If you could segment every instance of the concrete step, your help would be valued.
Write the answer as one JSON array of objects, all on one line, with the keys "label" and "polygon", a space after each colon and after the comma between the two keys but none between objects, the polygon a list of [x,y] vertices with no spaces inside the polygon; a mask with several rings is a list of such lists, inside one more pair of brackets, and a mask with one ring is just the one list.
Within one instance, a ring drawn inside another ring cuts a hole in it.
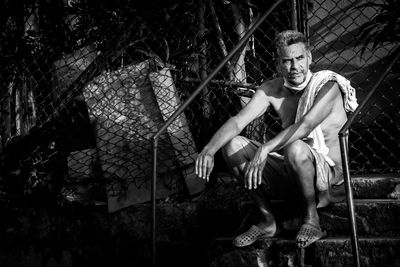
[{"label": "concrete step", "polygon": [[[159,242],[190,242],[195,239],[210,240],[219,236],[231,237],[245,231],[253,224],[258,222],[258,213],[257,208],[252,202],[218,201],[207,199],[197,201],[171,204],[172,203],[160,203],[157,208],[157,234]],[[355,200],[355,206],[358,231],[361,236],[400,235],[400,200],[370,200]],[[103,225],[106,221],[111,232],[124,232],[126,236],[136,239],[145,239],[149,238],[150,205],[142,204],[125,210],[113,215],[106,216],[107,220],[100,220]],[[347,235],[351,232],[348,217],[348,212],[346,203],[337,203],[320,211],[321,226],[327,231],[329,236]],[[298,213],[294,212],[292,217],[284,218],[283,223],[284,228],[289,231],[296,231],[300,228],[302,221]],[[276,204],[275,208],[289,210],[291,205],[283,202]],[[93,221],[93,225],[99,224]]]},{"label": "concrete step", "polygon": [[[373,175],[357,175],[351,176],[352,185],[353,191],[353,197],[356,199],[377,199],[381,198],[385,199],[389,197],[386,196],[393,191],[396,185],[400,184],[400,175],[396,174],[385,174],[383,175],[375,174]],[[231,175],[226,173],[220,173],[216,176],[226,184],[235,183]],[[242,190],[238,185],[235,190]]]},{"label": "concrete step", "polygon": [[[132,206],[115,213],[108,213],[106,206],[95,206],[76,204],[67,205],[51,209],[36,209],[32,208],[14,209],[6,205],[0,207],[0,212],[3,216],[0,225],[0,238],[3,242],[0,246],[0,266],[29,266],[24,264],[12,265],[25,256],[27,260],[33,255],[39,264],[44,261],[49,250],[54,250],[54,258],[64,253],[66,263],[75,258],[93,263],[93,265],[82,264],[78,266],[99,266],[94,263],[113,262],[116,258],[128,262],[134,258],[143,261],[148,260],[149,250],[151,211],[150,205],[146,203]],[[208,257],[205,251],[211,241],[220,236],[230,237],[235,235],[239,229],[244,228],[257,218],[255,205],[249,199],[245,191],[234,183],[224,181],[211,186],[199,197],[190,201],[178,202],[171,199],[160,200],[157,209],[157,238],[159,245],[164,244],[160,250],[160,258],[179,257],[180,253],[191,255],[200,255],[204,258]],[[360,236],[400,236],[400,215],[399,201],[372,199],[372,191],[380,191],[390,192],[398,181],[397,177],[388,177],[360,178],[352,180],[360,185],[359,196],[370,196],[369,200],[355,200]],[[348,235],[347,209],[345,203],[340,203],[321,211],[321,222],[324,228],[328,230],[330,238],[341,234]],[[285,220],[285,226],[292,231],[297,230],[301,222],[299,217],[294,216]],[[389,247],[388,255],[398,253],[398,242],[396,248]],[[11,254],[16,259],[9,265],[5,265]],[[276,205],[277,211],[290,210],[284,206]],[[383,249],[377,244],[376,253],[378,257]],[[197,266],[192,263],[182,262],[181,266]],[[294,244],[290,238],[287,242]],[[136,266],[147,266],[138,264]]]},{"label": "concrete step", "polygon": [[393,174],[388,174],[386,175],[371,175],[355,176],[351,176],[352,181],[353,191],[354,198],[365,199],[380,199],[378,198],[386,199],[388,194],[392,192],[396,185],[400,184],[400,176]]},{"label": "concrete step", "polygon": [[[205,196],[195,201],[179,203],[159,203],[157,207],[157,222],[158,240],[162,242],[176,242],[199,238],[205,240],[209,240],[219,236],[233,236],[245,231],[253,224],[258,222],[258,209],[252,201],[233,195],[221,195],[215,194],[211,197]],[[355,199],[355,205],[356,217],[359,234],[365,236],[400,235],[400,200],[378,199]],[[102,223],[107,222],[111,232],[117,231],[122,232],[134,239],[147,239],[150,235],[150,204],[141,204],[124,210],[118,213],[106,216],[106,220],[101,219]],[[347,205],[344,201],[320,210],[321,226],[328,232],[329,236],[348,235],[350,231]],[[274,207],[278,218],[282,219],[284,228],[290,231],[297,231],[300,227],[302,222],[299,210],[293,207],[293,204],[275,200]]]},{"label": "concrete step", "polygon": [[[354,195],[359,198],[362,197],[365,199],[355,199],[355,206],[358,229],[361,235],[377,236],[385,234],[400,234],[400,201],[386,198],[387,194],[393,191],[396,185],[400,183],[400,176],[390,175],[370,175],[368,176],[356,176],[352,177],[352,181],[354,190]],[[228,225],[229,231],[224,231],[220,227],[219,229],[225,234],[234,229],[231,235],[235,235],[247,230],[250,225],[258,222],[258,213],[257,208],[247,195],[247,191],[234,183],[230,177],[225,177],[222,184],[218,184],[212,188],[211,187],[200,201],[204,213],[208,221],[215,225]],[[327,230],[330,235],[340,235],[349,233],[348,210],[346,202],[342,202],[320,210],[322,228]],[[300,228],[301,223],[300,210],[295,208],[299,203],[287,203],[279,200],[273,201],[275,213],[284,223],[284,227],[291,230]],[[229,208],[225,209],[221,203],[230,204]],[[219,208],[217,212],[211,210],[215,208]]]},{"label": "concrete step", "polygon": [[[358,231],[360,235],[374,236],[387,235],[400,235],[400,200],[376,199],[355,199],[355,211]],[[319,211],[321,225],[331,236],[346,235],[350,232],[350,226],[348,216],[348,208],[346,203],[342,202],[330,206]],[[283,226],[287,229],[291,230],[300,229],[302,221],[300,216],[284,221]]]},{"label": "concrete step", "polygon": [[[245,190],[229,179],[211,186],[197,199],[178,203],[170,200],[160,201],[157,207],[157,220],[158,240],[162,242],[177,242],[195,238],[212,239],[218,236],[232,236],[245,229],[249,224],[257,222],[258,211],[253,202],[249,200]],[[123,232],[125,236],[133,240],[142,240],[150,238],[150,205],[146,203],[133,206],[116,213],[108,214],[105,207],[99,207],[93,210],[84,208],[79,212],[80,209],[74,208],[74,212],[67,210],[60,214],[64,221],[69,223],[70,227],[75,227],[74,219],[79,213],[91,223],[93,229],[97,228],[111,232]],[[358,226],[360,234],[367,235],[396,234],[400,232],[400,202],[393,200],[382,200],[370,199],[368,200],[356,200],[356,207]],[[339,203],[327,209],[321,210],[321,225],[332,235],[348,234],[347,204]],[[399,177],[385,175],[387,176],[359,177],[352,178],[360,195],[374,196],[369,192],[382,191],[386,193],[375,193],[375,195],[385,195],[400,181]],[[290,212],[294,205],[277,201],[276,211],[281,215],[283,210],[289,214],[283,214],[285,227],[290,230],[299,228],[300,222],[298,211]]]},{"label": "concrete step", "polygon": [[[231,245],[232,239],[217,239],[212,242],[209,248],[211,262],[210,266],[215,267],[223,267],[227,266],[231,267],[262,266],[300,266],[301,251],[297,248],[293,239],[271,239],[261,240],[250,246],[243,248],[236,248]],[[304,261],[307,266],[322,267],[345,266],[353,266],[351,243],[349,238],[340,237],[334,238],[326,238],[318,241],[305,249],[305,257]],[[387,237],[359,238],[360,258],[363,267],[396,267],[400,266],[400,237]]]}]

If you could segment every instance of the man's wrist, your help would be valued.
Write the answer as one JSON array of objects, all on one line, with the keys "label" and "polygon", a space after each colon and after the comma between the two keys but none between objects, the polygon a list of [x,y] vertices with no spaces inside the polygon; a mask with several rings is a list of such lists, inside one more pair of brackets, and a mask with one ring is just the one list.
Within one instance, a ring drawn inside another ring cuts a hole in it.
[{"label": "man's wrist", "polygon": [[209,155],[210,156],[214,156],[215,152],[216,151],[214,151],[210,148],[206,146],[206,148],[205,146],[201,152],[203,154]]},{"label": "man's wrist", "polygon": [[263,146],[262,144],[262,153],[261,153],[263,157],[267,157],[269,153],[273,152],[272,150],[268,145],[264,144]]}]

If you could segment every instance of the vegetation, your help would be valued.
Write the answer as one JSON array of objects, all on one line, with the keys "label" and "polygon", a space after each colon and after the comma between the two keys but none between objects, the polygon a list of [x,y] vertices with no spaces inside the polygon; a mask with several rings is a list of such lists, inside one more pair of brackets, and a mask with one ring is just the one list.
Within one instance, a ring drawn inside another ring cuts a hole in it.
[{"label": "vegetation", "polygon": [[375,2],[371,2],[359,5],[355,9],[375,8],[379,11],[375,17],[371,20],[363,24],[360,28],[359,36],[358,41],[363,43],[362,54],[368,45],[368,44],[372,43],[372,49],[376,48],[380,45],[387,43],[396,43],[400,41],[400,0],[384,0],[384,3]]}]

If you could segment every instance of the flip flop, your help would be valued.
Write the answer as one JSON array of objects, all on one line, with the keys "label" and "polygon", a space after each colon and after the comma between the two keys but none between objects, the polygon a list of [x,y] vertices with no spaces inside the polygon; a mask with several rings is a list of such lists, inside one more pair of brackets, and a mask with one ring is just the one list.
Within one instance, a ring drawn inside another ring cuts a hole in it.
[{"label": "flip flop", "polygon": [[387,195],[388,198],[395,199],[400,199],[400,184],[398,184],[397,186],[396,184],[394,191]]},{"label": "flip flop", "polygon": [[307,247],[316,241],[323,238],[327,235],[327,231],[322,231],[320,227],[313,225],[309,223],[304,223],[301,227],[296,237],[296,243],[299,248],[305,248]]},{"label": "flip flop", "polygon": [[250,245],[257,241],[257,240],[268,237],[272,237],[276,236],[277,233],[273,234],[274,235],[269,234],[257,226],[256,225],[252,225],[249,230],[237,236],[232,242],[234,246],[238,247],[242,247]]}]

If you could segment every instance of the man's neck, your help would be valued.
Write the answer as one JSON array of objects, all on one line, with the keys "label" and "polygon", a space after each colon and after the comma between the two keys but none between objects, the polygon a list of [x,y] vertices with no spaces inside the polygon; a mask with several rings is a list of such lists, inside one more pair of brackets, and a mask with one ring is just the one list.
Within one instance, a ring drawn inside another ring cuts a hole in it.
[{"label": "man's neck", "polygon": [[294,85],[290,83],[284,78],[284,86],[289,89],[291,90],[289,91],[295,92],[295,93],[303,90],[307,86],[310,81],[312,77],[312,74],[310,70],[307,73],[306,79],[302,83],[298,85]]}]

